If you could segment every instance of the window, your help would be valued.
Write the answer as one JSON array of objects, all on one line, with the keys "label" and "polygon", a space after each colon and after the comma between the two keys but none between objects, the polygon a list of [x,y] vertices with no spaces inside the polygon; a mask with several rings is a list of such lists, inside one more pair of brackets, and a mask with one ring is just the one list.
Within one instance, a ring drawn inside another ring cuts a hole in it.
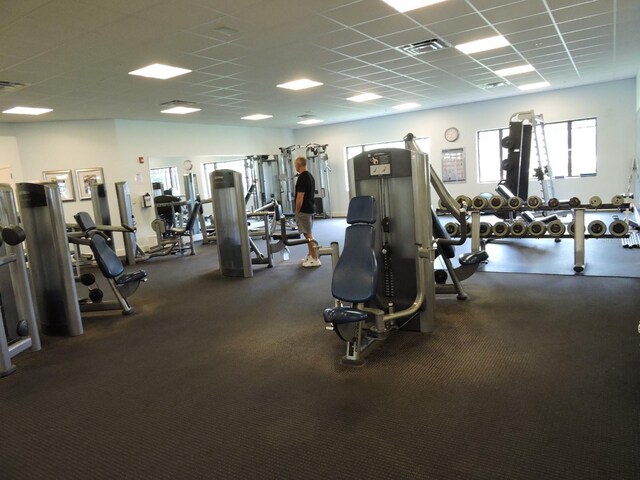
[{"label": "window", "polygon": [[[545,123],[544,129],[550,166],[554,177],[577,177],[587,175],[595,175],[597,171],[597,120],[593,118]],[[507,157],[507,150],[501,147],[501,140],[510,133],[508,128],[478,131],[477,136],[478,168],[479,182],[496,183],[503,179],[504,172],[501,168],[501,160]],[[539,164],[536,146],[534,137],[531,144],[530,177],[535,180],[535,170]]]},{"label": "window", "polygon": [[156,168],[150,169],[151,183],[162,183],[164,191],[171,190],[171,194],[178,196],[180,195],[180,185],[178,179],[178,171],[177,167],[165,167],[161,168]]},{"label": "window", "polygon": [[246,193],[251,185],[246,185],[245,159],[240,159],[242,160],[223,161],[212,163],[207,163],[203,164],[203,169],[205,181],[205,191],[208,198],[211,198],[211,194],[210,175],[213,171],[223,169],[228,169],[236,171],[242,174],[243,178],[244,192]]},{"label": "window", "polygon": [[[348,160],[365,151],[370,151],[383,148],[405,148],[405,141],[394,141],[388,142],[371,144],[348,146],[345,149],[346,158],[345,165],[345,177],[347,180],[347,192],[349,189],[348,181],[347,162]],[[422,151],[428,154],[430,149],[430,139],[427,137],[423,137],[415,139],[417,145]]]}]

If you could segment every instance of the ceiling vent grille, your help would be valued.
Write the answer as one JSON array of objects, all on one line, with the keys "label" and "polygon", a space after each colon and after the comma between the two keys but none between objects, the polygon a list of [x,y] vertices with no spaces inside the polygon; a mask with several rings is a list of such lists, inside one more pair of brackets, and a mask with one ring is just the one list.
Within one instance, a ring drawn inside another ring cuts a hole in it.
[{"label": "ceiling vent grille", "polygon": [[396,48],[399,50],[409,55],[414,56],[434,51],[445,49],[451,46],[442,40],[438,39],[430,39],[402,46]]},{"label": "ceiling vent grille", "polygon": [[18,83],[6,81],[0,81],[0,91],[11,91],[16,90],[22,88],[26,86],[25,84]]},{"label": "ceiling vent grille", "polygon": [[195,102],[191,102],[180,100],[172,100],[167,102],[160,104],[162,108],[163,107],[171,108],[172,107],[192,107],[196,105],[196,103]]}]

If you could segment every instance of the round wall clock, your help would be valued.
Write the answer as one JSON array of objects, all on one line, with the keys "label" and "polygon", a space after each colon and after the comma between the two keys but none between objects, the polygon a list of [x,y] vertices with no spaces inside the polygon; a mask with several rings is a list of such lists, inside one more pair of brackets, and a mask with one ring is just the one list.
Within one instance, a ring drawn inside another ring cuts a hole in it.
[{"label": "round wall clock", "polygon": [[450,127],[445,130],[444,136],[447,141],[451,142],[455,142],[459,137],[459,130],[455,127]]},{"label": "round wall clock", "polygon": [[186,160],[183,162],[183,166],[186,171],[191,171],[193,167],[191,160]]}]

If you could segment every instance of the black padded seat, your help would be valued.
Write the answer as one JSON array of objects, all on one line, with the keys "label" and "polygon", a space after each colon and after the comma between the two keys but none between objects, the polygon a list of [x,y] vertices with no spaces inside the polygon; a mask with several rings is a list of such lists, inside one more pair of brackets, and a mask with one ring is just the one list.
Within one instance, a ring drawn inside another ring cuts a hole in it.
[{"label": "black padded seat", "polygon": [[[296,232],[286,233],[286,239],[290,240],[291,239],[297,239],[301,238],[301,234]],[[272,234],[272,238],[276,240],[280,240],[284,237],[280,234],[274,234],[273,236]]]},{"label": "black padded seat", "polygon": [[461,265],[475,265],[484,261],[488,260],[488,254],[485,250],[478,252],[474,252],[462,254],[459,257],[459,261]]},{"label": "black padded seat", "polygon": [[109,247],[106,239],[100,235],[95,235],[90,238],[90,247],[93,253],[98,266],[103,274],[107,278],[116,278],[124,272],[124,266],[113,250]]},{"label": "black padded seat", "polygon": [[74,215],[74,219],[75,219],[84,235],[87,236],[87,234],[97,229],[97,227],[94,221],[91,217],[88,212],[81,211]]},{"label": "black padded seat", "polygon": [[148,276],[144,270],[140,270],[142,271],[133,272],[122,275],[115,280],[117,285],[123,285],[131,282],[144,280]]}]

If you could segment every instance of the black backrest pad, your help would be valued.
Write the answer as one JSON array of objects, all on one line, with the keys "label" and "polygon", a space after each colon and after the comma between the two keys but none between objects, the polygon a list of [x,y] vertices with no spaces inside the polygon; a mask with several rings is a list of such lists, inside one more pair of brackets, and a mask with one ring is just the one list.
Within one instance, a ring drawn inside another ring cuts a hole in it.
[{"label": "black backrest pad", "polygon": [[375,198],[370,196],[357,196],[352,198],[349,204],[347,216],[347,223],[350,224],[363,223],[370,224],[374,224],[376,219],[376,213]]},{"label": "black backrest pad", "polygon": [[[442,226],[436,214],[432,208],[431,213],[432,215],[433,233],[434,238],[450,239],[450,237],[446,230]],[[439,244],[444,254],[449,258],[453,258],[455,255],[455,250],[452,245],[444,244]]]},{"label": "black backrest pad", "polygon": [[194,224],[198,214],[201,208],[201,203],[196,201],[193,206],[189,217],[185,226],[185,229],[188,231],[192,230]]},{"label": "black backrest pad", "polygon": [[100,235],[94,235],[90,240],[90,247],[100,270],[106,278],[113,278],[117,277],[123,273],[124,267],[121,261],[113,250],[109,246],[105,238]]},{"label": "black backrest pad", "polygon": [[378,275],[377,270],[377,262],[374,249],[375,243],[375,230],[372,224],[358,224],[347,227],[345,234],[345,241],[343,251],[335,268],[332,281],[332,295],[339,300],[355,303],[365,302],[372,299],[375,295]]},{"label": "black backrest pad", "polygon": [[81,211],[74,215],[74,218],[83,232],[86,233],[92,230],[96,229],[96,225],[89,213]]}]

